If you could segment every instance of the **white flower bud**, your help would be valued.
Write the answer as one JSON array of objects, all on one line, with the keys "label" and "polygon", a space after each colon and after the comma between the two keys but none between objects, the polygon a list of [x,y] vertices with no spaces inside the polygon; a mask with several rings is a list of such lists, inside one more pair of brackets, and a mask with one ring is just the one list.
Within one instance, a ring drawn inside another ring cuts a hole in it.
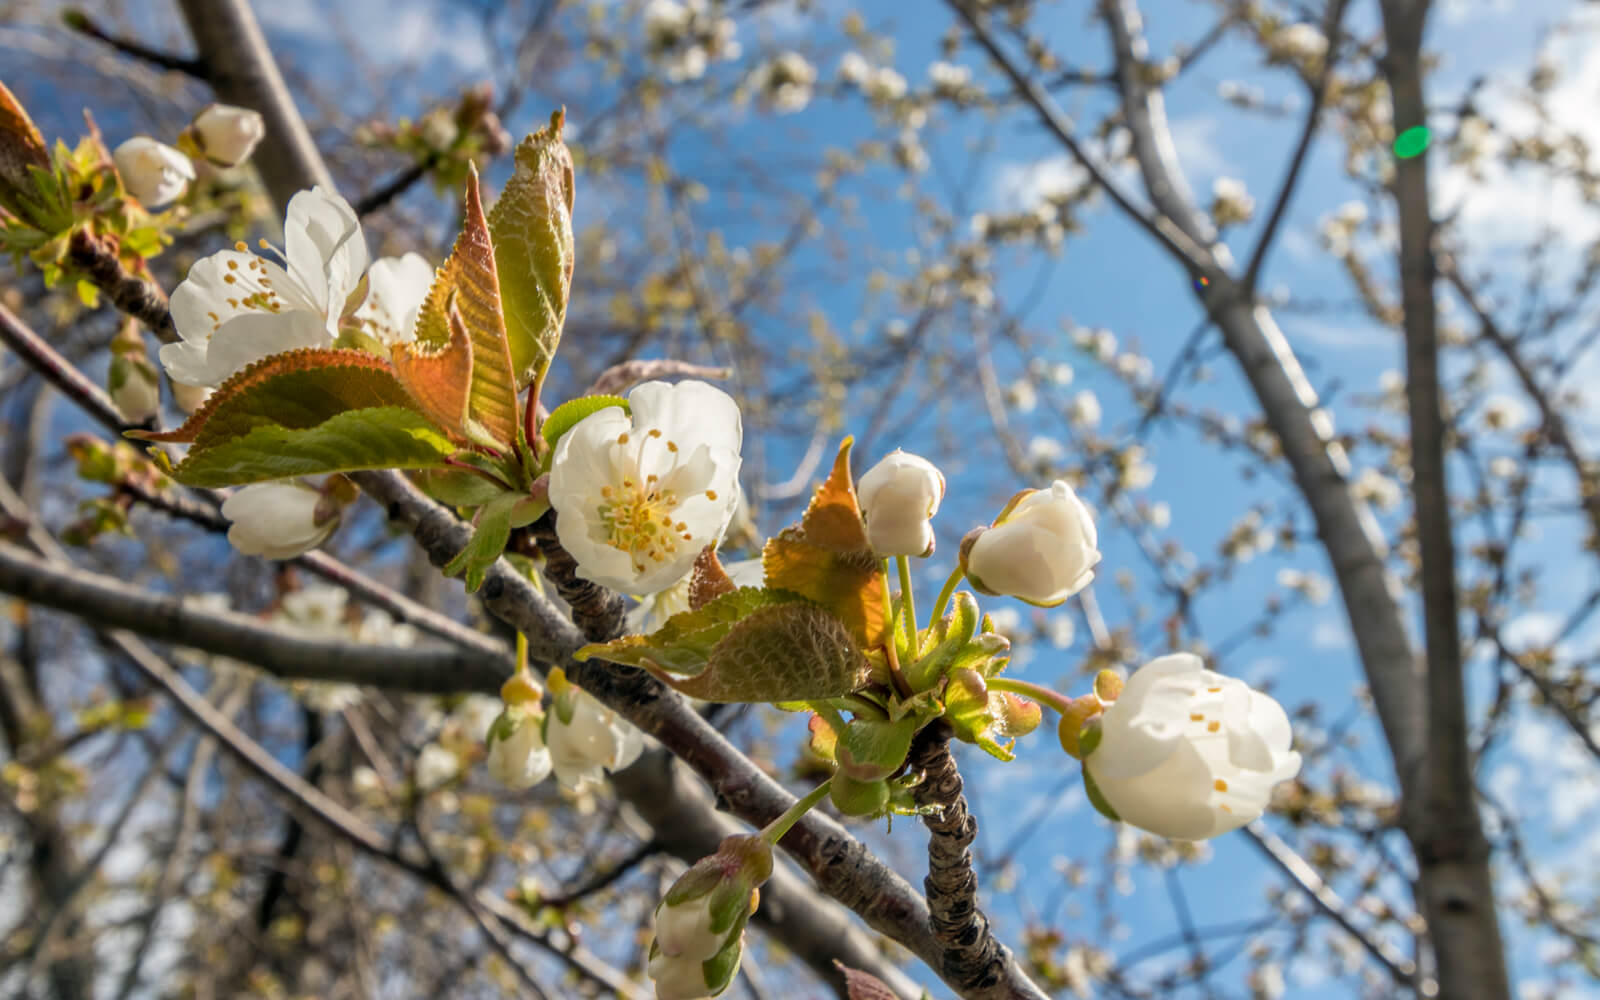
[{"label": "white flower bud", "polygon": [[647,965],[647,973],[654,984],[657,1000],[701,1000],[711,995],[711,988],[707,983],[702,960],[675,958],[660,952],[650,958]]},{"label": "white flower bud", "polygon": [[245,486],[224,500],[221,513],[232,522],[228,534],[229,542],[241,553],[273,559],[290,559],[323,544],[339,524],[338,508],[325,504],[321,493],[292,481],[279,481]]},{"label": "white flower bud", "polygon": [[487,767],[493,779],[510,788],[525,789],[537,784],[550,774],[552,767],[551,755],[544,743],[540,717],[519,706],[510,706],[492,724],[488,737]]},{"label": "white flower bud", "polygon": [[1238,680],[1204,669],[1199,656],[1183,652],[1158,658],[1136,671],[1100,719],[1098,744],[1083,764],[1101,798],[1125,822],[1168,838],[1194,840],[1217,836],[1257,819],[1267,806],[1273,786],[1294,777],[1301,767],[1301,756],[1290,749],[1292,735],[1287,715],[1277,702]]},{"label": "white flower bud", "polygon": [[186,413],[192,413],[199,409],[209,398],[213,391],[211,387],[191,385],[172,380],[169,383],[172,389],[174,399],[179,408]]},{"label": "white flower bud", "polygon": [[206,108],[194,120],[191,127],[197,148],[209,160],[223,167],[237,166],[247,160],[266,133],[263,117],[255,110],[223,104],[213,104]]},{"label": "white flower bud", "polygon": [[160,413],[160,396],[158,378],[153,367],[142,353],[120,353],[112,358],[108,375],[108,390],[112,400],[127,422],[140,425]]},{"label": "white flower bud", "polygon": [[1102,557],[1097,548],[1097,533],[1089,511],[1067,483],[1057,479],[1049,489],[1029,492],[990,529],[983,530],[963,548],[962,563],[971,584],[984,593],[1008,595],[1039,606],[1055,606],[1085,588],[1094,578],[1093,568]]},{"label": "white flower bud", "polygon": [[655,912],[655,932],[657,944],[664,955],[672,958],[702,961],[713,956],[724,947],[727,927],[720,933],[712,933],[713,916],[711,910],[712,895],[708,894],[676,906],[661,904]]},{"label": "white flower bud", "polygon": [[125,141],[112,153],[115,165],[127,191],[147,207],[152,208],[167,204],[181,196],[195,176],[193,165],[180,151],[148,137],[138,136]]},{"label": "white flower bud", "polygon": [[935,550],[935,536],[930,523],[945,493],[945,481],[938,469],[924,458],[896,449],[862,476],[857,486],[859,502],[865,517],[869,544],[879,556],[928,556]]},{"label": "white flower bud", "polygon": [[[603,780],[604,772],[623,769],[637,760],[643,748],[642,734],[614,711],[580,689],[569,686],[561,693],[548,721],[548,747],[554,773],[565,788],[574,789]],[[551,689],[554,693],[561,685],[552,679]]]}]

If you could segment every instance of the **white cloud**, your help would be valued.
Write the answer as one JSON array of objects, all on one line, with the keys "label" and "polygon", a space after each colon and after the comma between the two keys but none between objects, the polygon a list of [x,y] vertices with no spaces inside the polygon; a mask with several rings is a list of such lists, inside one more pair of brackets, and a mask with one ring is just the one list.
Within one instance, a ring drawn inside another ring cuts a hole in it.
[{"label": "white cloud", "polygon": [[1209,189],[1211,179],[1229,171],[1229,162],[1222,152],[1218,139],[1220,124],[1217,118],[1205,115],[1195,115],[1176,120],[1169,126],[1179,163],[1185,174],[1201,190]]},{"label": "white cloud", "polygon": [[1310,641],[1313,648],[1324,650],[1337,650],[1349,648],[1351,640],[1344,622],[1333,618],[1326,618],[1317,622],[1313,627],[1310,634]]}]

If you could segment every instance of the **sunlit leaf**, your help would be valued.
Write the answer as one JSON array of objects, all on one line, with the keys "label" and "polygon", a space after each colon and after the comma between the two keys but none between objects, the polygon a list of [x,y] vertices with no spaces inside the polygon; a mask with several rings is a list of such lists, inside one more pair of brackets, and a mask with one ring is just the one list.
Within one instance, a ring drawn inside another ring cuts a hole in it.
[{"label": "sunlit leaf", "polygon": [[525,138],[515,152],[515,169],[489,215],[488,226],[492,236],[516,385],[541,384],[561,337],[574,265],[574,244],[572,224],[574,185],[572,157],[562,139],[563,113],[558,111],[551,118],[550,126]]},{"label": "sunlit leaf", "polygon": [[556,408],[544,422],[541,428],[541,434],[552,448],[561,437],[585,418],[608,407],[619,407],[629,413],[628,402],[620,396],[596,395],[580,397],[566,401]]},{"label": "sunlit leaf", "polygon": [[467,546],[444,567],[444,573],[452,576],[462,573],[467,592],[477,592],[488,570],[504,550],[508,542],[513,524],[513,513],[518,503],[527,498],[514,494],[505,494],[484,505],[480,510],[475,522],[473,535]]},{"label": "sunlit leaf", "polygon": [[576,658],[582,660],[591,656],[629,666],[654,668],[674,673],[693,674],[705,668],[709,661],[713,647],[743,619],[762,608],[800,601],[794,594],[757,588],[742,588],[717,598],[699,609],[673,615],[654,633],[648,636],[627,636],[605,643],[589,645],[578,651]]},{"label": "sunlit leaf", "polygon": [[425,468],[442,466],[455,447],[439,428],[413,409],[390,406],[345,411],[312,428],[294,429],[264,423],[243,435],[207,447],[197,443],[181,463],[166,471],[184,485],[216,487],[319,474],[387,468]]},{"label": "sunlit leaf", "polygon": [[715,546],[707,546],[696,559],[692,567],[689,589],[689,604],[691,609],[697,610],[717,598],[738,589],[720,561]]},{"label": "sunlit leaf", "polygon": [[502,304],[494,250],[482,208],[476,171],[471,171],[467,182],[463,228],[449,257],[439,271],[418,316],[415,345],[397,345],[393,352],[400,377],[446,429],[505,453],[514,449],[519,439],[517,393],[502,312]]},{"label": "sunlit leaf", "polygon": [[830,475],[818,489],[799,524],[770,539],[763,550],[763,565],[769,586],[799,593],[836,613],[864,649],[882,645],[886,639],[885,587],[878,560],[868,543],[849,467],[850,438],[844,439]]},{"label": "sunlit leaf", "polygon": [[243,435],[260,426],[275,425],[290,429],[312,428],[342,412],[379,407],[417,408],[387,362],[368,353],[348,350],[302,349],[268,357],[253,364],[224,382],[182,426],[164,433],[129,431],[129,436],[153,441],[192,443],[203,449]]},{"label": "sunlit leaf", "polygon": [[713,702],[763,702],[828,699],[851,693],[870,681],[871,667],[844,624],[826,609],[806,602],[794,601],[759,609],[740,620],[714,648],[706,669],[691,677],[670,679],[669,684],[684,694]]}]

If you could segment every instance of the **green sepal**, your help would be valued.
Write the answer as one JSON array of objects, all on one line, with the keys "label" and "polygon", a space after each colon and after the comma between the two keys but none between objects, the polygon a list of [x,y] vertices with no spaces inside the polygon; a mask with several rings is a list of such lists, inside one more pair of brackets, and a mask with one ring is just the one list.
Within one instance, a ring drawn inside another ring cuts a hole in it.
[{"label": "green sepal", "polygon": [[742,936],[736,933],[725,947],[710,959],[702,963],[702,974],[709,996],[715,996],[726,990],[738,970],[742,956]]},{"label": "green sepal", "polygon": [[519,504],[530,498],[519,494],[503,494],[480,508],[476,521],[473,535],[466,547],[444,567],[444,572],[451,576],[463,574],[467,593],[476,592],[481,585],[488,570],[505,549],[512,529],[515,511]]},{"label": "green sepal", "polygon": [[187,486],[219,487],[303,476],[377,469],[442,467],[455,448],[438,428],[415,411],[398,407],[380,407],[343,412],[312,428],[292,429],[271,425],[258,426],[243,436],[209,447],[195,446],[175,468],[161,449],[151,448],[152,456],[168,475]]},{"label": "green sepal", "polygon": [[1108,802],[1094,780],[1086,765],[1082,770],[1082,776],[1087,797],[1092,806],[1100,813],[1110,820],[1120,822],[1121,818]]},{"label": "green sepal", "polygon": [[1089,720],[1079,733],[1079,745],[1081,758],[1086,760],[1097,748],[1101,741],[1103,735],[1099,716]]},{"label": "green sepal", "polygon": [[873,818],[883,815],[888,809],[891,797],[889,784],[886,780],[858,781],[842,773],[835,773],[829,788],[830,801],[844,814]]},{"label": "green sepal", "polygon": [[619,407],[626,413],[632,413],[627,400],[620,396],[608,395],[596,395],[575,398],[562,403],[545,420],[540,429],[541,435],[552,449],[563,435],[583,419],[608,407]]},{"label": "green sepal", "polygon": [[485,747],[492,747],[496,741],[509,740],[514,734],[518,723],[509,709],[505,709],[499,714],[491,725],[485,739]]},{"label": "green sepal", "polygon": [[920,727],[920,720],[910,717],[895,721],[854,719],[839,736],[836,750],[840,773],[862,782],[886,778],[898,771],[905,762],[914,735]]},{"label": "green sepal", "polygon": [[975,597],[968,591],[958,591],[952,600],[949,613],[923,631],[919,643],[919,654],[915,660],[902,668],[913,690],[926,691],[936,686],[939,679],[953,667],[953,662],[977,632],[981,618]]}]

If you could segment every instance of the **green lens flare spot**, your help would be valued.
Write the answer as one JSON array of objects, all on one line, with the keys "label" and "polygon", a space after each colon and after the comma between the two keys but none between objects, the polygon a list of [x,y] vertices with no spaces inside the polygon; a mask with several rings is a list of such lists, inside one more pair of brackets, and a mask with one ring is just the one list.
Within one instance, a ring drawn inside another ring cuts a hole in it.
[{"label": "green lens flare spot", "polygon": [[1424,152],[1430,144],[1431,136],[1430,130],[1425,125],[1417,125],[1406,130],[1396,137],[1392,148],[1397,158],[1406,159],[1417,156]]}]

